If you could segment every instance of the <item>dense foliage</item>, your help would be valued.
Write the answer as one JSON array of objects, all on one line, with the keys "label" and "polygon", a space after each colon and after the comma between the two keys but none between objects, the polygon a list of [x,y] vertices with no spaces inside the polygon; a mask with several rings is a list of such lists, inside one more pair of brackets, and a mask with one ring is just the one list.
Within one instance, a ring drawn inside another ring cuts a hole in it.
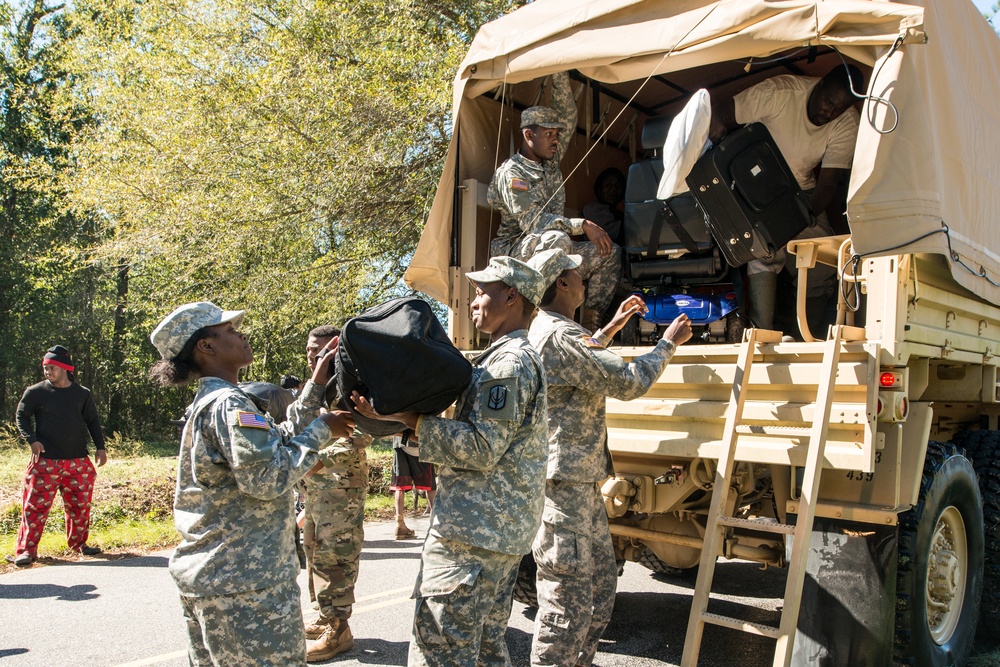
[{"label": "dense foliage", "polygon": [[434,190],[449,137],[451,79],[479,25],[521,4],[512,0],[145,0],[85,0],[68,5],[39,0],[0,8],[3,78],[0,84],[0,198],[3,208],[0,280],[0,408],[9,420],[23,387],[40,379],[38,363],[46,347],[59,341],[72,349],[83,381],[95,391],[110,429],[148,434],[178,415],[190,394],[153,388],[144,376],[155,355],[147,333],[176,304],[202,299],[249,311],[246,326],[257,355],[247,377],[274,381],[282,372],[301,372],[305,332],[323,322],[337,323],[402,289],[400,280]]}]

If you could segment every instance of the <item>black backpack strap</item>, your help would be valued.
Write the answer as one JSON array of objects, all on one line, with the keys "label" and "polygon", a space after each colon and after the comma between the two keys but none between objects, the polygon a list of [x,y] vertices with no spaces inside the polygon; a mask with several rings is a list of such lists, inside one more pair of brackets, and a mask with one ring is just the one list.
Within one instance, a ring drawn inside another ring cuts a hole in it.
[{"label": "black backpack strap", "polygon": [[656,212],[647,247],[648,256],[655,256],[659,243],[663,222],[667,223],[680,242],[689,252],[698,253],[702,251],[682,224],[665,200],[662,205]]}]

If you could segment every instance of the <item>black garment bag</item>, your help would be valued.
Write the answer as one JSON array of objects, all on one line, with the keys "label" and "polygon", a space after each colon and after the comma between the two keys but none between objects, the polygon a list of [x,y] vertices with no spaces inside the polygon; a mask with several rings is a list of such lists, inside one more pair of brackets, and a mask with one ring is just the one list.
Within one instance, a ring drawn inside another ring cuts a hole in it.
[{"label": "black garment bag", "polygon": [[466,388],[472,378],[472,365],[453,344],[427,302],[416,298],[397,298],[373,307],[346,323],[341,334],[334,376],[326,388],[327,403],[352,412],[360,429],[377,438],[404,431],[404,424],[370,419],[358,413],[350,397],[353,390],[369,399],[380,414],[412,411],[427,414],[438,414],[450,406]]}]

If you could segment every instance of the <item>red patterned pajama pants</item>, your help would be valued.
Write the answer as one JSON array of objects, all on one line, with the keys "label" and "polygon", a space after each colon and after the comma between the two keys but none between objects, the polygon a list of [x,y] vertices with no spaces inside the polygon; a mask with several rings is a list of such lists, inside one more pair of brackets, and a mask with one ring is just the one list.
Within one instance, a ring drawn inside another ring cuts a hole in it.
[{"label": "red patterned pajama pants", "polygon": [[68,546],[72,550],[78,550],[86,544],[89,534],[91,499],[96,473],[95,467],[89,458],[61,459],[39,458],[37,462],[30,462],[25,474],[21,521],[17,537],[16,554],[28,553],[34,559],[37,555],[37,548],[53,501],[58,490],[62,495],[66,516],[66,529]]}]

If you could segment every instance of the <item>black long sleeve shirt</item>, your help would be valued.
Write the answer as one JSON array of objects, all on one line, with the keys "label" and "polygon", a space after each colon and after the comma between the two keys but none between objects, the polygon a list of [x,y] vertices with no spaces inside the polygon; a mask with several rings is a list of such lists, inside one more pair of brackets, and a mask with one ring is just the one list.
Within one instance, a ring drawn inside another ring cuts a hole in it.
[{"label": "black long sleeve shirt", "polygon": [[28,442],[40,441],[46,450],[40,456],[50,459],[84,458],[88,456],[88,441],[92,439],[97,449],[105,449],[104,438],[95,404],[89,389],[75,382],[64,388],[55,387],[47,380],[26,388],[16,411],[16,421],[19,432]]}]

